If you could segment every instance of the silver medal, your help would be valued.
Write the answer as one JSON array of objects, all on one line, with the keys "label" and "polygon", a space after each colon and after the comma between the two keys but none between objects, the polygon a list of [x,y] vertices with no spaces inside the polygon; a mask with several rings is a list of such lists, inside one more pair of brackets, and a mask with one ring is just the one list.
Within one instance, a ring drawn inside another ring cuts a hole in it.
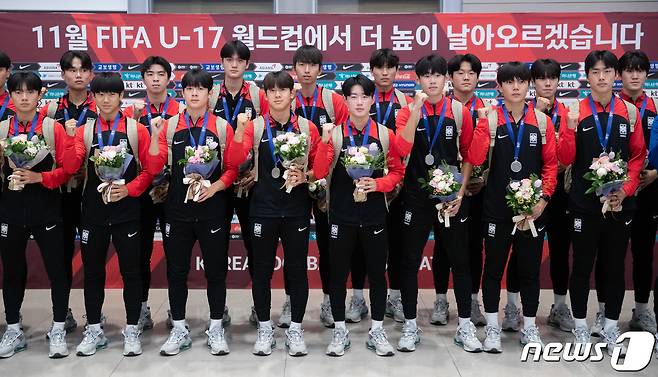
[{"label": "silver medal", "polygon": [[425,156],[425,161],[426,165],[431,166],[434,164],[435,160],[433,155],[431,154],[429,154]]},{"label": "silver medal", "polygon": [[271,172],[271,174],[274,179],[278,179],[280,177],[281,173],[279,168],[278,167],[274,167]]},{"label": "silver medal", "polygon": [[510,167],[512,172],[517,173],[519,173],[522,169],[522,165],[520,161],[516,160],[515,160],[511,163]]}]

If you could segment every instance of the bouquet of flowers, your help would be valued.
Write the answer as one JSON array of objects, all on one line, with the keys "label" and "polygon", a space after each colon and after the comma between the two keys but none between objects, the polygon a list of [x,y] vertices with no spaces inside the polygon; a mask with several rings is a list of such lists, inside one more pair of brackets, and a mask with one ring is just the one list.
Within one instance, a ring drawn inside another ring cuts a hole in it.
[{"label": "bouquet of flowers", "polygon": [[[386,157],[377,144],[373,142],[367,147],[363,146],[359,147],[349,147],[342,158],[342,162],[346,169],[349,176],[355,181],[361,178],[367,177],[371,177],[375,170],[384,168],[386,164]],[[353,194],[355,202],[365,202],[367,199],[367,194],[363,192],[363,189],[357,186]]]},{"label": "bouquet of flowers", "polygon": [[421,187],[427,190],[431,199],[438,201],[436,205],[438,212],[438,218],[441,223],[445,223],[446,228],[450,227],[450,216],[448,212],[452,207],[449,203],[457,199],[458,194],[462,186],[463,177],[456,166],[449,166],[444,162],[441,166],[430,170],[426,179],[420,178]]},{"label": "bouquet of flowers", "polygon": [[183,183],[188,186],[187,192],[184,201],[185,204],[189,200],[198,201],[203,187],[208,188],[211,184],[208,179],[219,163],[217,148],[219,143],[211,141],[204,145],[200,145],[195,148],[190,146],[185,147],[185,156],[177,162],[184,167],[184,174]]},{"label": "bouquet of flowers", "polygon": [[124,185],[126,181],[122,178],[133,157],[131,154],[127,153],[126,148],[121,144],[116,146],[105,146],[101,149],[96,149],[90,160],[94,162],[95,171],[98,177],[103,182],[97,187],[97,191],[100,192],[104,203],[107,204],[111,201],[111,188],[115,185]]},{"label": "bouquet of flowers", "polygon": [[627,163],[618,155],[611,151],[609,154],[603,154],[597,158],[594,158],[590,167],[590,171],[582,175],[586,180],[591,181],[591,185],[585,194],[595,193],[603,204],[602,209],[603,214],[609,211],[616,212],[621,211],[622,207],[610,208],[608,196],[612,192],[620,190],[628,178],[627,173]]},{"label": "bouquet of flowers", "polygon": [[276,136],[274,142],[276,154],[281,157],[283,166],[286,170],[283,175],[285,182],[283,187],[286,187],[286,192],[290,193],[294,187],[289,180],[288,175],[288,171],[292,169],[303,169],[305,166],[308,158],[307,151],[307,135],[304,133],[297,134],[293,132],[287,132]]},{"label": "bouquet of flowers", "polygon": [[325,178],[321,178],[323,179],[316,180],[308,183],[309,196],[313,199],[317,200],[319,208],[324,212],[326,211],[326,188],[327,182]]},{"label": "bouquet of flowers", "polygon": [[[3,140],[2,144],[4,151],[4,155],[8,158],[9,164],[12,169],[31,169],[43,160],[50,152],[50,148],[46,145],[45,141],[41,135],[35,135],[28,139],[28,134],[22,134]],[[16,191],[21,191],[25,185],[13,183],[13,175],[8,176],[9,181],[9,189]]]},{"label": "bouquet of flowers", "polygon": [[511,234],[515,234],[517,229],[524,231],[529,229],[534,237],[538,236],[532,216],[533,212],[533,207],[541,200],[542,192],[542,181],[534,174],[529,177],[518,181],[514,180],[510,182],[507,188],[508,192],[506,196],[507,206],[513,211],[514,215],[512,219],[515,225]]}]

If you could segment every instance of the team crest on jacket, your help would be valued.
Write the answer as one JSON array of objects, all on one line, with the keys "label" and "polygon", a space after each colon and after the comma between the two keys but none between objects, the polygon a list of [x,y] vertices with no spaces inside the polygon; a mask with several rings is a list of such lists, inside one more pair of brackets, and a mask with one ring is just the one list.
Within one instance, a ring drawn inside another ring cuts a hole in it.
[{"label": "team crest on jacket", "polygon": [[8,235],[8,224],[4,223],[0,225],[0,235],[3,237],[7,237]]},{"label": "team crest on jacket", "polygon": [[533,132],[529,134],[529,142],[531,146],[536,146],[538,141],[538,134]]},{"label": "team crest on jacket", "polygon": [[452,139],[453,137],[453,133],[454,133],[452,125],[446,125],[446,139]]},{"label": "team crest on jacket", "polygon": [[495,237],[496,229],[496,224],[494,223],[489,223],[488,226],[488,235],[491,237]]},{"label": "team crest on jacket", "polygon": [[627,135],[627,124],[623,123],[619,125],[619,136],[623,138],[625,138]]},{"label": "team crest on jacket", "polygon": [[262,225],[259,223],[254,223],[253,234],[257,237],[261,237],[262,231]]},{"label": "team crest on jacket", "polygon": [[574,231],[579,232],[583,231],[582,230],[582,220],[579,218],[574,218]]},{"label": "team crest on jacket", "polygon": [[655,117],[648,117],[647,120],[647,125],[648,129],[652,129],[652,128],[654,121]]},{"label": "team crest on jacket", "polygon": [[327,123],[327,116],[325,115],[320,115],[319,118],[320,125],[325,125],[323,124]]},{"label": "team crest on jacket", "polygon": [[331,229],[331,238],[337,238],[338,234],[338,225],[336,224],[332,224]]}]

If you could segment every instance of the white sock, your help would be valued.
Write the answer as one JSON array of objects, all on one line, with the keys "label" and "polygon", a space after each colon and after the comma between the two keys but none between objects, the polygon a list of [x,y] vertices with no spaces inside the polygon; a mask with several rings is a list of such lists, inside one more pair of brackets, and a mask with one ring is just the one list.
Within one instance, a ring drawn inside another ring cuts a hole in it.
[{"label": "white sock", "polygon": [[377,328],[382,328],[383,326],[383,321],[381,321],[371,320],[371,330],[373,330]]},{"label": "white sock", "polygon": [[63,330],[65,327],[65,322],[53,322],[53,329],[58,329]]},{"label": "white sock", "polygon": [[363,290],[364,289],[353,289],[353,296],[356,297],[361,298],[359,299],[364,299]]},{"label": "white sock", "polygon": [[639,313],[645,311],[649,311],[649,304],[647,303],[640,303],[636,302],[635,305],[636,313]]},{"label": "white sock", "polygon": [[562,295],[554,294],[554,304],[556,308],[563,305],[566,305],[566,295]]},{"label": "white sock", "polygon": [[330,295],[328,294],[324,294],[323,303],[323,304],[328,305],[330,305]]},{"label": "white sock", "polygon": [[498,313],[489,313],[485,312],[485,316],[486,320],[488,326],[490,326],[498,328],[500,327],[498,321]]},{"label": "white sock", "polygon": [[607,334],[618,326],[618,320],[613,320],[606,318],[605,317],[604,326],[604,330]]},{"label": "white sock", "polygon": [[271,329],[272,328],[272,324],[270,320],[266,321],[259,321],[259,328],[267,328]]},{"label": "white sock", "polygon": [[575,318],[574,317],[575,327],[576,328],[582,328],[587,329],[588,327],[586,318],[581,319]]},{"label": "white sock", "polygon": [[525,317],[524,315],[524,329],[528,329],[535,326],[535,317]]},{"label": "white sock", "polygon": [[605,303],[603,302],[599,302],[598,304],[599,308],[599,312],[605,313]]},{"label": "white sock", "polygon": [[181,329],[185,329],[186,327],[186,321],[184,320],[173,320],[172,323],[173,323],[173,327]]},{"label": "white sock", "polygon": [[479,297],[478,293],[475,293],[471,295],[472,302],[478,303],[478,295]]},{"label": "white sock", "polygon": [[396,299],[401,297],[401,291],[399,290],[390,289],[389,291],[389,295],[391,299]]},{"label": "white sock", "polygon": [[100,323],[96,324],[90,324],[88,325],[89,329],[94,330],[96,332],[102,331]]},{"label": "white sock", "polygon": [[447,294],[436,294],[436,299],[438,300],[447,301]]},{"label": "white sock", "polygon": [[410,327],[417,328],[417,325],[416,318],[412,319],[405,319],[405,325],[412,326]]},{"label": "white sock", "polygon": [[519,306],[518,303],[518,297],[519,293],[517,292],[512,292],[508,291],[507,294],[507,302],[508,304],[512,304],[517,307]]},{"label": "white sock", "polygon": [[146,311],[148,308],[148,304],[145,300],[145,302],[142,302],[141,305],[141,309],[142,311]]},{"label": "white sock", "polygon": [[213,330],[215,328],[222,328],[222,319],[217,319],[219,320],[213,319],[211,319],[210,322],[209,330]]},{"label": "white sock", "polygon": [[459,317],[458,320],[458,327],[461,327],[466,324],[470,322],[471,321],[470,318],[463,318]]},{"label": "white sock", "polygon": [[335,321],[334,324],[336,329],[346,329],[346,325],[345,321]]},{"label": "white sock", "polygon": [[291,322],[290,327],[288,327],[292,330],[296,330],[300,331],[301,329],[301,323]]},{"label": "white sock", "polygon": [[20,323],[15,323],[17,324],[9,324],[8,323],[7,328],[12,330],[15,331],[21,331],[20,328]]}]

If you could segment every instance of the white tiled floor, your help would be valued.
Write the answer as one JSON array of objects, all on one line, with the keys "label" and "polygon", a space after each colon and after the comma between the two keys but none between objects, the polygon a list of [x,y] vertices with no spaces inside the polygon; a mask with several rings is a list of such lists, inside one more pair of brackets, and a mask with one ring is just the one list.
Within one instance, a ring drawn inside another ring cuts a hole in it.
[{"label": "white tiled floor", "polygon": [[[419,301],[419,323],[423,331],[423,340],[415,353],[398,353],[392,358],[379,358],[364,346],[370,320],[350,326],[352,347],[343,358],[330,358],[323,354],[331,332],[319,323],[319,305],[322,296],[319,290],[312,290],[306,317],[305,336],[310,355],[302,358],[290,358],[283,348],[283,329],[277,329],[277,350],[269,357],[258,357],[250,354],[256,331],[247,322],[252,294],[247,290],[230,290],[228,297],[233,323],[227,330],[231,354],[220,358],[210,355],[205,345],[205,325],[207,318],[207,302],[203,290],[190,291],[188,310],[194,343],[192,349],[175,357],[162,357],[157,353],[168,333],[164,323],[168,306],[166,290],[153,290],[150,302],[156,326],[142,336],[144,354],[135,358],[124,358],[121,353],[122,341],[121,329],[125,320],[120,290],[108,290],[104,310],[109,319],[106,334],[110,340],[109,348],[85,359],[74,355],[58,360],[48,360],[45,333],[51,321],[49,292],[45,290],[29,290],[22,311],[28,339],[28,350],[6,360],[0,360],[0,376],[94,376],[192,376],[199,377],[207,375],[242,376],[349,376],[354,377],[377,376],[398,376],[402,377],[423,376],[515,376],[595,376],[599,377],[619,374],[611,368],[609,356],[600,362],[523,363],[519,361],[522,348],[518,342],[518,334],[504,333],[503,338],[504,353],[496,355],[482,353],[469,354],[453,345],[452,338],[456,329],[456,305],[450,292],[452,321],[446,327],[435,327],[428,324],[434,298],[433,290],[421,290]],[[551,291],[542,291],[539,323],[544,342],[572,340],[570,334],[545,326],[546,318],[552,299]],[[83,303],[82,290],[75,290],[71,296],[71,305],[78,320],[82,325]],[[632,293],[628,292],[620,322],[625,332],[632,305]],[[387,318],[385,325],[391,341],[396,342],[399,337],[401,326]],[[654,358],[648,367],[634,376],[658,376],[658,359]],[[283,296],[280,290],[273,293],[273,320],[277,319]],[[71,353],[81,338],[81,328],[67,336]],[[590,313],[595,313],[595,296],[590,297]],[[505,300],[503,291],[501,309]],[[485,335],[479,330],[480,338]]]}]

